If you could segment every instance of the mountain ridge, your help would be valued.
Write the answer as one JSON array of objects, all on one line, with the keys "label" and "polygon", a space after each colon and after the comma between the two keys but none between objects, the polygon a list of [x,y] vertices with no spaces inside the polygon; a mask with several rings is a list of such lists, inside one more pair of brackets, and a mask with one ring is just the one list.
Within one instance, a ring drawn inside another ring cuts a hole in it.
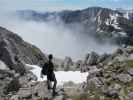
[{"label": "mountain ridge", "polygon": [[[57,19],[57,24],[59,24],[58,21],[59,18],[66,26],[66,27],[70,27],[77,28],[77,26],[76,25],[74,26],[73,24],[79,24],[83,29],[81,32],[81,34],[88,34],[88,38],[90,35],[96,38],[96,40],[104,41],[105,43],[105,40],[110,40],[110,42],[114,42],[120,45],[123,44],[127,43],[127,41],[126,39],[131,40],[132,40],[131,36],[133,31],[133,23],[132,18],[133,16],[131,12],[130,17],[127,18],[127,15],[124,15],[127,13],[120,11],[122,10],[113,10],[109,8],[95,7],[91,7],[81,10],[75,10],[71,11],[69,10],[58,12],[47,12],[41,13],[34,11],[18,11],[18,13],[17,15],[21,18],[25,20],[30,20],[44,22],[55,21],[55,24]],[[132,42],[128,42],[128,44],[131,44],[132,46]],[[121,40],[122,37],[122,42]]]}]

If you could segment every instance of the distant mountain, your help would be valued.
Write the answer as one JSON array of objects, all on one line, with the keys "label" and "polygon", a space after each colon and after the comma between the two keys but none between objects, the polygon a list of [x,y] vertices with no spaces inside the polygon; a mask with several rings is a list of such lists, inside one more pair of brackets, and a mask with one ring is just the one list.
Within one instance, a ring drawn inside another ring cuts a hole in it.
[{"label": "distant mountain", "polygon": [[114,10],[106,8],[96,7],[89,7],[91,8],[83,9],[84,10],[69,11],[53,12],[46,12],[42,13],[34,11],[28,10],[21,11],[17,11],[17,15],[22,18],[26,20],[43,21],[51,21],[59,19],[64,22],[65,25],[71,28],[72,27],[73,29],[78,27],[74,24],[78,24],[82,26],[83,28],[82,32],[80,33],[88,34],[89,37],[90,35],[94,37],[99,41],[103,41],[104,42],[107,40],[109,40],[114,43],[121,44],[129,44],[133,45],[132,37],[133,35],[133,12],[131,11],[122,10],[120,9]]},{"label": "distant mountain", "polygon": [[121,8],[117,8],[119,9],[115,9],[120,12],[124,15],[124,17],[133,21],[133,10],[125,10]]}]

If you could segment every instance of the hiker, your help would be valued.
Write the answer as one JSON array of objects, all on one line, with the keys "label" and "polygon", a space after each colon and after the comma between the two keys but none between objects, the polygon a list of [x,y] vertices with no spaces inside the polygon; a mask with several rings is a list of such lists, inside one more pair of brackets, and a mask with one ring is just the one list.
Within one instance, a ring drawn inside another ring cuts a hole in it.
[{"label": "hiker", "polygon": [[[53,56],[51,53],[48,57],[48,62],[46,62],[42,68],[41,75],[42,79],[43,77],[43,75],[47,75],[47,81],[48,89],[53,89],[53,95],[54,97],[57,93],[56,92],[56,88],[57,82],[54,71],[54,65],[52,61],[53,57]],[[54,83],[53,87],[51,87],[51,82],[55,82]]]}]

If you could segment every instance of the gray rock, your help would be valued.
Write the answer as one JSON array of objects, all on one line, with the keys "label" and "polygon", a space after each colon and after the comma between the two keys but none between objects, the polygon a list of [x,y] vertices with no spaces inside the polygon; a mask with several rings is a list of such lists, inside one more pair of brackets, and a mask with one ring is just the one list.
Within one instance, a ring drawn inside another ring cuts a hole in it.
[{"label": "gray rock", "polygon": [[0,96],[0,100],[6,100],[1,96]]},{"label": "gray rock", "polygon": [[104,90],[104,94],[109,97],[118,98],[121,87],[119,84],[115,84],[110,86]]},{"label": "gray rock", "polygon": [[5,92],[7,92],[7,87],[12,80],[13,80],[14,76],[15,75],[11,72],[13,71],[1,70],[0,71],[0,95],[5,95]]},{"label": "gray rock", "polygon": [[[32,82],[30,86],[29,84],[29,86],[24,88],[24,87],[19,89],[19,91],[14,95],[12,95],[12,97],[14,100],[18,100],[18,98],[21,98],[19,100],[38,100],[39,98],[44,99],[45,98],[46,99],[47,98],[49,100],[49,99],[53,99],[52,95],[52,91],[47,89],[47,82]],[[63,100],[60,98],[63,98],[63,94],[61,94],[54,100]]]},{"label": "gray rock", "polygon": [[90,65],[96,65],[98,60],[99,55],[97,53],[93,52],[88,56],[90,57],[87,56],[85,60],[85,64]]},{"label": "gray rock", "polygon": [[52,100],[64,100],[64,96],[62,95],[58,96],[57,96]]},{"label": "gray rock", "polygon": [[99,55],[98,62],[99,63],[100,63],[106,60],[109,56],[108,54],[104,54],[100,56]]},{"label": "gray rock", "polygon": [[18,94],[20,98],[25,99],[31,99],[32,97],[32,91],[31,90],[33,89],[29,88],[20,88],[20,89],[17,94],[17,96]]},{"label": "gray rock", "polygon": [[78,69],[82,72],[84,72],[83,63],[83,61],[81,60],[77,60],[79,61],[76,61],[75,65],[76,69]]},{"label": "gray rock", "polygon": [[129,54],[133,54],[133,47],[132,46],[128,46],[126,49],[127,53]]},{"label": "gray rock", "polygon": [[93,85],[95,85],[98,89],[98,87],[102,87],[104,84],[103,79],[102,78],[94,77],[93,78],[87,79],[87,83],[90,88],[92,84]]},{"label": "gray rock", "polygon": [[87,79],[89,79],[95,77],[102,77],[102,70],[97,68],[96,66],[91,66],[89,72],[88,70],[89,76],[88,74]]},{"label": "gray rock", "polygon": [[10,83],[9,82],[5,88],[5,94],[9,94],[11,92],[17,92],[20,88],[21,86],[18,79],[17,78],[13,78],[15,79],[12,79]]},{"label": "gray rock", "polygon": [[115,77],[118,78],[118,80],[124,83],[127,83],[132,81],[132,77],[128,74],[120,74]]},{"label": "gray rock", "polygon": [[127,71],[132,77],[133,75],[133,68],[129,68]]},{"label": "gray rock", "polygon": [[0,27],[0,52],[1,50],[0,54],[0,58],[9,68],[14,70],[19,73],[24,74],[25,70],[25,68],[24,64],[26,63],[31,64],[35,64],[37,65],[40,61],[44,61],[45,62],[47,58],[46,57],[38,48],[33,45],[30,44],[24,41],[22,38],[15,34],[9,31],[4,28]]},{"label": "gray rock", "polygon": [[73,66],[73,62],[71,58],[70,57],[66,57],[62,65],[65,71],[68,71],[72,69],[71,67]]},{"label": "gray rock", "polygon": [[131,92],[128,94],[129,100],[133,100],[133,92]]},{"label": "gray rock", "polygon": [[[47,82],[37,82],[36,86],[34,86],[32,91],[34,95],[34,96],[38,96],[44,98],[50,98],[48,99],[52,98],[52,92],[47,89]],[[45,94],[45,95],[44,96],[44,94]]]},{"label": "gray rock", "polygon": [[11,98],[11,100],[20,100],[20,99],[19,95],[13,95]]},{"label": "gray rock", "polygon": [[28,83],[32,81],[36,81],[37,79],[37,77],[32,73],[30,72],[25,75],[19,78],[19,83],[24,87],[28,87]]},{"label": "gray rock", "polygon": [[124,52],[122,48],[118,48],[115,52],[114,54],[118,55],[122,55]]},{"label": "gray rock", "polygon": [[0,70],[9,70],[8,66],[2,61],[0,59]]},{"label": "gray rock", "polygon": [[110,89],[112,90],[107,90],[109,91],[104,94],[108,96],[108,97],[112,97],[117,98],[118,96],[118,91],[114,90],[116,89]]}]

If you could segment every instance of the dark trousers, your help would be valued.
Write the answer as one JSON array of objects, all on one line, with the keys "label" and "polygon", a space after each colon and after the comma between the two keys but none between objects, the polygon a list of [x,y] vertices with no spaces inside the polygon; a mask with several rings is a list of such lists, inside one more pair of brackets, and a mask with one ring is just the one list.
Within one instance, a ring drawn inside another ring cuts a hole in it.
[{"label": "dark trousers", "polygon": [[[52,89],[51,88],[53,89],[53,93],[55,93],[57,82],[54,72],[51,73],[50,72],[47,76],[47,79],[48,89]],[[53,87],[51,87],[51,82],[55,82],[54,83]]]}]

